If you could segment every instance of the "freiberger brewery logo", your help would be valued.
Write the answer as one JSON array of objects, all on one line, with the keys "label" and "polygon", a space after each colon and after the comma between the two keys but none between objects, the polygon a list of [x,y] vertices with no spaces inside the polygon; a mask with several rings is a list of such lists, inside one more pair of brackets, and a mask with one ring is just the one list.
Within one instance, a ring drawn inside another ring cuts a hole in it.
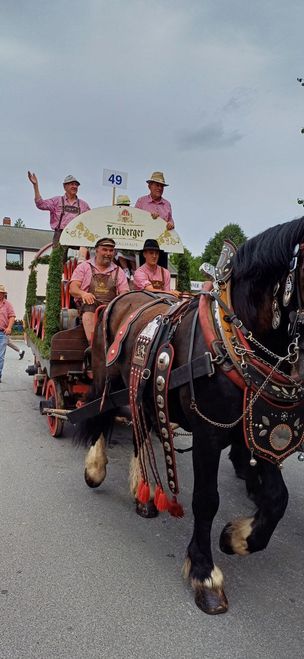
[{"label": "freiberger brewery logo", "polygon": [[123,223],[134,223],[133,219],[132,214],[127,208],[123,208],[118,214],[118,219]]},{"label": "freiberger brewery logo", "polygon": [[117,217],[117,222],[113,223],[107,223],[107,232],[108,236],[114,237],[120,237],[129,238],[137,240],[144,236],[144,228],[135,228],[141,225],[129,226],[130,225],[134,225],[134,222],[132,214],[129,209],[125,208],[120,210]]}]

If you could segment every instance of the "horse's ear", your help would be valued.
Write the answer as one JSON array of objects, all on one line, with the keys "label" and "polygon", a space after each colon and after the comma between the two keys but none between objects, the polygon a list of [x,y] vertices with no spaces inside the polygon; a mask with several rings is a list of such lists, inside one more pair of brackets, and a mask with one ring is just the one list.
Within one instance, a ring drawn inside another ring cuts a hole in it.
[{"label": "horse's ear", "polygon": [[235,243],[230,239],[226,238],[224,241],[224,246],[226,242],[231,248],[232,251],[233,249],[234,255],[237,251],[237,247]]}]

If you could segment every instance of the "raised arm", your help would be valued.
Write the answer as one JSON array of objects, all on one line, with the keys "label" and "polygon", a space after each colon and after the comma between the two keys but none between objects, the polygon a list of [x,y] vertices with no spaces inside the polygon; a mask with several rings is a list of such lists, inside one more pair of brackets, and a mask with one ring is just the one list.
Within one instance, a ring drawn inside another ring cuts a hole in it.
[{"label": "raised arm", "polygon": [[32,172],[28,171],[28,178],[31,183],[32,183],[34,190],[34,197],[35,201],[42,198],[39,190],[38,179],[35,173],[30,173]]}]

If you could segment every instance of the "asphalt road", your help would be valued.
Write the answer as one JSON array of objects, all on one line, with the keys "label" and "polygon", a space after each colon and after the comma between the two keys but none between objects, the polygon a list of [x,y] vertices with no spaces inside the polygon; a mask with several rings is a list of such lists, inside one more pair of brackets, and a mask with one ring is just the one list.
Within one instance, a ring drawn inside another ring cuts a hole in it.
[{"label": "asphalt road", "polygon": [[[154,520],[143,520],[136,515],[128,493],[127,477],[131,443],[120,428],[109,451],[108,477],[98,490],[89,490],[83,479],[83,449],[75,449],[71,441],[71,427],[67,428],[63,439],[54,440],[49,436],[45,420],[38,412],[39,399],[32,392],[32,380],[25,372],[26,365],[32,362],[29,348],[23,361],[18,361],[18,354],[8,349],[0,392],[0,434],[1,456],[0,479],[1,523],[0,548],[0,657],[18,659],[104,659],[245,659],[297,659],[303,657],[304,623],[303,567],[304,561],[304,468],[295,455],[285,462],[284,475],[290,494],[288,509],[265,552],[245,558],[225,556],[218,550],[218,538],[223,525],[233,517],[252,511],[252,504],[245,496],[243,483],[234,477],[227,455],[223,455],[220,476],[221,506],[215,522],[213,536],[215,561],[224,572],[226,592],[230,606],[227,614],[213,617],[203,614],[195,605],[190,587],[183,581],[180,572],[192,525],[191,502],[192,473],[190,453],[177,457],[180,468],[181,498],[187,514],[180,521],[163,514]],[[185,445],[189,439],[181,438],[178,443]]]}]

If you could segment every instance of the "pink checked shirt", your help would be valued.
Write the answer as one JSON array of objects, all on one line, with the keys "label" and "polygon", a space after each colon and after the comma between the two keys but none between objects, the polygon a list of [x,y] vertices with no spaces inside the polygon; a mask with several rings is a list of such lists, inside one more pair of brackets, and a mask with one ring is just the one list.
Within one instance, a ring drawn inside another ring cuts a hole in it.
[{"label": "pink checked shirt", "polygon": [[174,225],[174,221],[172,215],[172,210],[171,205],[169,201],[163,198],[157,201],[153,200],[150,194],[139,198],[136,202],[135,207],[152,213],[158,213],[159,217],[163,219],[167,222],[171,221]]},{"label": "pink checked shirt", "polygon": [[[58,226],[60,219],[62,211],[62,196],[64,197],[64,204],[68,206],[78,207],[78,201],[79,203],[79,209],[80,213],[90,210],[90,206],[84,200],[77,198],[72,204],[68,202],[66,195],[62,195],[45,200],[41,198],[35,201],[36,207],[41,210],[45,210],[50,212],[50,225],[51,229],[55,230]],[[65,212],[61,220],[60,229],[63,229],[69,222],[77,217],[76,213]]]},{"label": "pink checked shirt", "polygon": [[9,324],[9,319],[16,316],[13,307],[10,302],[9,302],[5,299],[4,298],[1,304],[0,302],[0,329],[3,330],[7,329],[7,328]]},{"label": "pink checked shirt", "polygon": [[123,270],[118,266],[112,262],[106,270],[101,270],[97,267],[95,262],[95,258],[81,262],[76,268],[73,273],[70,281],[79,281],[81,290],[85,291],[89,291],[90,286],[92,277],[92,271],[91,264],[96,273],[102,272],[102,274],[107,274],[117,269],[118,267],[118,273],[116,283],[116,289],[117,295],[124,292],[129,291],[129,287],[127,278]]},{"label": "pink checked shirt", "polygon": [[165,268],[161,269],[161,267],[157,264],[156,268],[152,268],[145,263],[145,264],[136,269],[134,276],[134,283],[136,290],[142,290],[151,285],[152,281],[155,280],[162,281],[162,271],[163,269],[164,281],[164,291],[170,291],[170,275],[169,271]]}]

